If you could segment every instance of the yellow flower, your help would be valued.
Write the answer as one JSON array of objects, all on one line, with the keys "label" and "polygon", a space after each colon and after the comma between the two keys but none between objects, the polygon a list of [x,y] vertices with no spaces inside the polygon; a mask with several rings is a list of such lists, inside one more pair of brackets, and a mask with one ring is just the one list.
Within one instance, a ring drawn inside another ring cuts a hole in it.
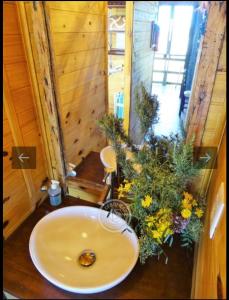
[{"label": "yellow flower", "polygon": [[125,196],[125,194],[129,192],[132,185],[132,183],[127,181],[128,180],[124,180],[124,184],[125,182],[124,186],[122,183],[117,190],[118,192],[118,197],[119,199]]},{"label": "yellow flower", "polygon": [[196,208],[195,213],[195,215],[199,218],[201,218],[203,214],[203,210],[199,208]]},{"label": "yellow flower", "polygon": [[122,185],[121,184],[117,190],[118,192],[118,197],[119,199],[123,197],[124,195],[124,189]]},{"label": "yellow flower", "polygon": [[193,197],[190,193],[186,192],[183,192],[183,194],[186,200],[187,198],[188,201],[193,199]]},{"label": "yellow flower", "polygon": [[197,206],[197,202],[194,198],[192,201],[192,206]]},{"label": "yellow flower", "polygon": [[118,195],[118,199],[122,198],[123,196],[124,198],[124,195],[121,191]]},{"label": "yellow flower", "polygon": [[187,209],[182,209],[181,214],[183,218],[188,219],[191,215],[191,210]]},{"label": "yellow flower", "polygon": [[191,205],[190,201],[185,198],[185,199],[182,200],[182,204],[183,208],[190,209],[192,208],[192,203]]},{"label": "yellow flower", "polygon": [[126,183],[124,187],[124,191],[127,193],[128,193],[132,185],[131,183]]},{"label": "yellow flower", "polygon": [[153,238],[157,239],[161,237],[162,235],[162,233],[157,231],[158,230],[152,230],[152,234]]},{"label": "yellow flower", "polygon": [[144,199],[144,200],[141,201],[141,203],[144,208],[148,208],[152,203],[152,197],[148,195],[146,195]]},{"label": "yellow flower", "polygon": [[146,222],[149,221],[150,222],[154,222],[155,221],[155,217],[153,216],[148,216],[145,218]]},{"label": "yellow flower", "polygon": [[159,233],[160,232],[164,232],[167,227],[168,227],[166,223],[163,223],[159,225],[158,228]]},{"label": "yellow flower", "polygon": [[148,222],[147,225],[148,227],[152,227],[153,223],[154,222]]},{"label": "yellow flower", "polygon": [[169,208],[160,208],[158,212],[157,211],[157,215],[169,214],[171,211],[171,209]]}]

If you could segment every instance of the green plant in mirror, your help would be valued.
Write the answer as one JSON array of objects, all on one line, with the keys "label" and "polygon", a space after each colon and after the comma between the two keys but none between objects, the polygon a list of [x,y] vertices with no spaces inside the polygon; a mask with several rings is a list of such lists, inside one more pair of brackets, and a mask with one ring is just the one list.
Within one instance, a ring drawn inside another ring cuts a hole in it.
[{"label": "green plant in mirror", "polygon": [[158,117],[159,103],[157,99],[157,95],[150,95],[147,91],[143,84],[141,83],[140,85],[136,87],[135,91],[136,105],[135,109],[140,122],[141,130],[144,135],[145,135],[152,126],[154,124],[158,122]]},{"label": "green plant in mirror", "polygon": [[123,200],[128,200],[135,224],[135,230],[139,238],[140,248],[140,260],[143,264],[147,258],[154,255],[159,256],[162,254],[168,259],[165,253],[164,248],[165,244],[172,246],[174,235],[180,236],[182,246],[189,247],[199,239],[203,226],[203,218],[205,207],[205,199],[197,193],[191,193],[190,188],[194,180],[203,166],[203,164],[194,161],[193,144],[194,138],[187,142],[184,137],[173,134],[169,136],[155,136],[152,130],[146,130],[147,134],[144,144],[139,147],[135,146],[123,130],[123,125],[122,120],[117,119],[114,115],[110,114],[105,116],[99,121],[99,125],[116,151],[117,160],[125,179],[122,184],[118,187],[118,197]]}]

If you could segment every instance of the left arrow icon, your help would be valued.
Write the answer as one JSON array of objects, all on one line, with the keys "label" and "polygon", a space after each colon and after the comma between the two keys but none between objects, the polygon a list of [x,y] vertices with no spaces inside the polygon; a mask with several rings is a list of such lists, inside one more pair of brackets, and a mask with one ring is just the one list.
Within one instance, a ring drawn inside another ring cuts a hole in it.
[{"label": "left arrow icon", "polygon": [[30,158],[26,156],[22,156],[25,154],[23,153],[18,156],[18,157],[21,162],[24,163],[23,159],[24,161],[24,159],[28,159]]}]

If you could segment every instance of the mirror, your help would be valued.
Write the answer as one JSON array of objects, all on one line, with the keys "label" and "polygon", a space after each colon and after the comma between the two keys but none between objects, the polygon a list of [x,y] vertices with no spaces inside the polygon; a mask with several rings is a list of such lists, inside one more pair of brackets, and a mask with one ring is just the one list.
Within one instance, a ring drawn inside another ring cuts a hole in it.
[{"label": "mirror", "polygon": [[[109,96],[109,112],[120,118],[124,119],[124,123],[128,121],[128,132],[131,139],[137,144],[141,144],[143,140],[140,125],[139,118],[136,111],[137,100],[136,93],[141,90],[142,83],[149,96],[157,95],[159,104],[157,124],[151,124],[155,134],[159,136],[167,136],[173,133],[183,134],[185,128],[188,108],[198,51],[201,40],[205,29],[207,12],[198,8],[198,1],[183,2],[177,1],[163,1],[147,3],[146,1],[136,1],[132,7],[130,3],[116,7],[109,6],[108,11],[108,20],[109,27],[108,32]],[[129,82],[127,76],[129,70],[131,73],[131,82]],[[131,64],[131,68],[128,64],[128,58]],[[131,31],[131,39],[129,34]]]}]

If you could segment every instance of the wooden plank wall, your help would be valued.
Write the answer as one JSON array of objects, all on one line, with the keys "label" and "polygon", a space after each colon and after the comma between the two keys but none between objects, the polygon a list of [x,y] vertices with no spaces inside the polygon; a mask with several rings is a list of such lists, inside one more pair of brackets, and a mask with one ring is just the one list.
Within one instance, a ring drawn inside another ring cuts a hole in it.
[{"label": "wooden plank wall", "polygon": [[65,159],[67,163],[79,164],[82,159],[91,151],[99,151],[105,146],[106,141],[102,134],[99,130],[96,122],[107,110],[107,1],[46,1],[46,11],[49,22],[49,30],[51,46],[54,58],[54,70],[57,84],[58,94],[58,106],[60,117],[60,123],[63,134],[63,138]]},{"label": "wooden plank wall", "polygon": [[[201,146],[208,147],[215,147],[217,148],[221,139],[223,129],[225,125],[226,119],[226,34],[223,40],[223,44],[221,50],[220,57],[218,63],[214,82],[208,111],[202,137]],[[202,192],[204,194],[207,192],[210,176],[212,170],[210,169],[202,170],[200,175],[197,179],[195,183],[195,188]]]},{"label": "wooden plank wall", "polygon": [[4,110],[3,117],[3,151],[7,153],[7,155],[3,157],[3,235],[6,239],[27,216],[32,210],[32,204],[31,200],[25,181],[22,170],[11,169],[11,159],[10,161],[11,153],[11,149],[15,144],[9,122],[9,121]]},{"label": "wooden plank wall", "polygon": [[132,64],[130,100],[130,119],[129,134],[133,141],[137,144],[141,143],[142,137],[140,130],[140,126],[135,110],[135,90],[138,86],[141,81],[144,85],[149,93],[151,93],[152,81],[153,63],[154,51],[150,48],[151,32],[151,27],[152,21],[157,21],[158,9],[158,1],[134,1],[133,14],[132,35],[133,33],[132,42]]},{"label": "wooden plank wall", "polygon": [[130,118],[130,113],[131,91],[131,79],[132,71],[131,73],[132,67],[132,52],[133,30],[133,12],[134,14],[133,5],[133,1],[127,1],[126,4],[126,10],[125,8],[126,13],[125,34],[125,46],[124,67],[124,117],[123,126],[126,133],[127,134],[129,134]]},{"label": "wooden plank wall", "polygon": [[[226,290],[226,204],[226,133],[225,129],[218,154],[217,164],[217,168],[213,171],[207,196],[208,203],[208,207],[205,219],[204,231],[199,245],[197,258],[194,275],[192,295],[192,299],[227,299]],[[214,202],[216,201],[218,190],[222,182],[224,183],[224,203],[225,205],[224,210],[218,225],[214,234],[213,239],[209,239],[210,221],[210,216]]]},{"label": "wooden plank wall", "polygon": [[43,2],[34,2],[30,1],[25,3],[18,3],[20,10],[22,21],[25,21],[24,28],[27,33],[28,38],[27,43],[28,52],[32,51],[32,56],[30,59],[30,69],[33,70],[36,76],[33,83],[35,88],[38,88],[38,92],[37,103],[39,103],[42,111],[41,119],[45,128],[45,133],[46,149],[49,153],[49,169],[51,169],[51,177],[61,182],[64,188],[66,170],[63,152],[63,144],[57,106],[56,103],[56,89],[52,65],[52,57],[50,53],[50,48]]},{"label": "wooden plank wall", "polygon": [[200,48],[200,57],[199,62],[196,68],[193,82],[187,119],[187,136],[188,140],[195,132],[195,145],[200,146],[203,140],[203,136],[206,126],[207,117],[209,112],[214,84],[218,70],[218,66],[219,60],[223,46],[226,24],[226,1],[211,1],[209,5],[208,18],[207,20],[206,31],[204,35],[202,45]]},{"label": "wooden plank wall", "polygon": [[[40,201],[44,196],[40,190],[42,183],[47,176],[46,163],[46,158],[43,149],[40,130],[35,109],[33,95],[23,43],[21,30],[19,24],[16,4],[13,2],[4,2],[3,11],[4,20],[3,27],[3,53],[4,75],[4,100],[3,131],[3,150],[9,154],[3,158],[3,167],[4,171],[3,178],[4,197],[3,222],[9,221],[8,225],[4,228],[4,236],[8,237],[12,232],[25,218],[35,207],[36,202]],[[36,158],[36,169],[26,170],[16,170],[11,168],[11,160],[12,146],[35,146],[37,155]]]}]

